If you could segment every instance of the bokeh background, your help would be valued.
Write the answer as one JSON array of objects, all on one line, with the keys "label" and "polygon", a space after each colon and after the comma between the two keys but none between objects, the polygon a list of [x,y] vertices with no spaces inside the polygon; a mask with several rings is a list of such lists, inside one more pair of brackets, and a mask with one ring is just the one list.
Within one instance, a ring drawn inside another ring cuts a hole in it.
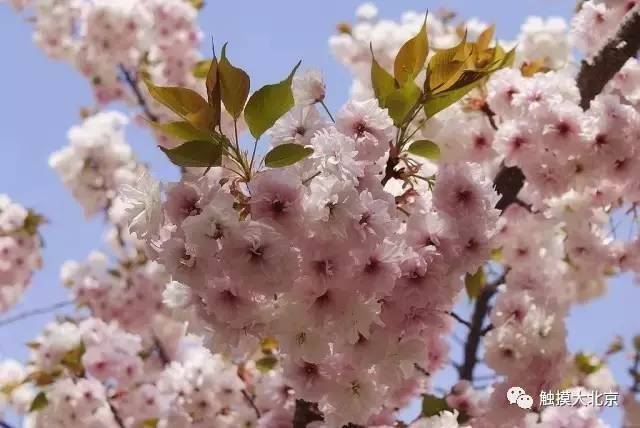
[{"label": "bokeh background", "polygon": [[[42,231],[45,239],[44,266],[34,277],[33,282],[22,301],[2,318],[69,299],[59,280],[59,268],[66,259],[84,260],[91,250],[104,248],[102,237],[104,226],[99,218],[88,222],[79,207],[48,165],[48,155],[67,143],[66,131],[80,120],[79,109],[92,106],[92,97],[87,83],[68,65],[49,60],[31,41],[31,25],[4,3],[0,3],[0,161],[0,193],[7,193],[12,199],[45,215],[50,222]],[[351,79],[348,71],[333,58],[328,47],[328,37],[335,32],[336,22],[354,20],[354,12],[362,1],[348,0],[302,1],[282,0],[259,1],[239,0],[228,2],[209,0],[198,18],[206,40],[213,37],[218,45],[229,40],[229,55],[233,62],[251,73],[253,89],[281,79],[300,58],[304,68],[317,68],[323,72],[328,88],[327,103],[333,112],[347,99]],[[640,290],[629,276],[613,278],[605,298],[572,309],[568,322],[570,349],[592,351],[601,354],[616,334],[627,339],[640,332],[638,309]],[[405,10],[432,11],[445,7],[465,18],[474,17],[497,24],[497,36],[502,39],[514,39],[527,16],[559,16],[569,19],[575,7],[575,0],[452,0],[446,1],[380,0],[376,3],[382,18],[398,19]],[[29,355],[25,343],[38,335],[44,325],[64,309],[0,327],[0,358],[24,359]],[[131,124],[127,132],[128,140],[141,160],[149,164],[155,176],[166,180],[177,178],[177,171],[155,146],[148,132]],[[612,360],[612,371],[623,387],[631,382],[626,371],[631,362],[622,356]],[[454,370],[446,370],[437,377],[436,382],[447,388],[456,380]],[[604,419],[613,426],[621,426],[620,408],[605,411]],[[465,297],[461,297],[459,313],[467,316],[471,308]],[[459,361],[461,346],[452,340],[452,360]],[[202,49],[207,53],[210,46],[205,42]],[[480,365],[479,373],[488,371]]]}]

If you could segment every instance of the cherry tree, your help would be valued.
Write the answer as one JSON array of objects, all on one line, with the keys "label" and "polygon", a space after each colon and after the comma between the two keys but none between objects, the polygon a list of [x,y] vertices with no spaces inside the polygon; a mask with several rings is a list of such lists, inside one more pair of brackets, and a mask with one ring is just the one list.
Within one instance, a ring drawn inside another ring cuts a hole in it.
[{"label": "cherry tree", "polygon": [[[603,355],[568,352],[566,319],[571,307],[604,296],[609,278],[627,272],[640,273],[640,239],[638,235],[640,107],[640,3],[620,0],[582,0],[572,20],[529,18],[515,41],[496,40],[494,26],[472,19],[457,23],[454,13],[406,13],[399,22],[380,20],[372,3],[359,7],[354,24],[341,23],[329,42],[333,54],[354,76],[349,101],[333,113],[324,102],[332,93],[320,72],[291,64],[279,82],[252,89],[250,75],[230,60],[234,43],[210,46],[195,22],[201,2],[181,0],[11,0],[13,8],[32,17],[35,41],[49,57],[70,63],[92,87],[96,104],[68,134],[68,144],[51,155],[49,163],[88,216],[105,218],[109,253],[93,251],[84,262],[70,261],[61,266],[61,279],[79,310],[47,325],[40,336],[27,344],[32,352],[28,362],[4,361],[0,366],[0,398],[31,427],[219,427],[475,427],[604,427],[601,402],[559,407],[542,401],[547,392],[563,390],[580,397],[594,392],[620,393],[627,428],[640,424],[640,336],[630,344],[617,337]],[[5,199],[0,199],[0,312],[16,301],[39,262],[41,216]],[[149,167],[138,161],[123,133],[130,120],[149,129],[166,158],[181,170],[178,182],[158,182]],[[631,387],[613,379],[608,361],[629,354]],[[449,338],[459,324],[466,328],[461,361],[452,362]],[[508,389],[518,385],[534,399],[529,408],[510,404]],[[453,385],[436,385],[433,376],[453,363],[459,378]],[[481,358],[494,375],[490,385],[480,385],[476,368]],[[421,399],[420,415],[410,421],[399,413],[415,399]],[[474,304],[470,320],[457,314],[457,303],[466,298]],[[116,100],[127,105],[127,114],[109,109]],[[630,223],[623,234],[615,223]]]}]

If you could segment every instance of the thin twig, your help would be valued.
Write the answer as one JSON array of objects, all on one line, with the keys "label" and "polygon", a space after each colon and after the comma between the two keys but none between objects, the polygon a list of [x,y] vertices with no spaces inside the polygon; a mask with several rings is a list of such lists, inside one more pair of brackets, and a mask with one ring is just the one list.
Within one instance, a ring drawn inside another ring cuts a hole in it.
[{"label": "thin twig", "polygon": [[74,303],[73,301],[62,301],[64,302],[59,302],[50,306],[35,309],[23,312],[14,316],[10,317],[0,320],[0,326],[4,326],[9,324],[35,316],[48,313],[65,307],[70,305]]},{"label": "thin twig", "polygon": [[150,121],[154,122],[158,122],[158,118],[150,109],[138,86],[137,81],[122,64],[118,66],[125,80],[133,92],[137,100],[138,105],[140,106],[147,117]]},{"label": "thin twig", "polygon": [[116,423],[120,428],[125,428],[124,422],[111,401],[108,397],[106,400]]},{"label": "thin twig", "polygon": [[416,369],[417,370],[425,376],[428,377],[432,376],[431,375],[431,373],[425,369],[425,368],[420,365],[416,363],[415,362],[414,366]]},{"label": "thin twig", "polygon": [[[481,336],[484,336],[490,331],[494,328],[493,324],[490,323],[490,324],[483,328],[480,333]],[[490,312],[490,309],[487,311]]]},{"label": "thin twig", "polygon": [[257,138],[254,142],[253,146],[252,155],[250,161],[249,169],[252,170],[253,170],[253,168],[255,157],[257,146],[258,140]]},{"label": "thin twig", "polygon": [[491,109],[487,103],[485,102],[482,107],[481,110],[486,116],[492,128],[497,131],[498,127],[495,121],[495,114]]},{"label": "thin twig", "polygon": [[170,364],[171,360],[171,359],[166,352],[163,346],[158,337],[154,334],[153,339],[155,349],[156,348],[158,356],[164,365]]},{"label": "thin twig", "polygon": [[328,108],[324,102],[325,101],[320,101],[320,103],[329,117],[333,123],[336,123],[334,118],[330,112]]},{"label": "thin twig", "polygon": [[242,393],[245,399],[253,409],[256,414],[257,418],[261,418],[261,413],[257,406],[256,405],[253,399],[245,389],[242,389]]},{"label": "thin twig", "polygon": [[471,328],[471,323],[468,321],[464,319],[454,312],[452,311],[446,313],[449,315],[457,321],[462,324],[469,328]]}]

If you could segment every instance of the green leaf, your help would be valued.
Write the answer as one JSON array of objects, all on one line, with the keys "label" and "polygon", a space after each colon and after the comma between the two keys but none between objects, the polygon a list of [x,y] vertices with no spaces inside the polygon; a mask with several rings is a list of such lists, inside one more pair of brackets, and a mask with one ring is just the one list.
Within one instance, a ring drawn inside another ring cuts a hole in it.
[{"label": "green leaf", "polygon": [[192,5],[196,10],[199,10],[203,8],[205,4],[204,0],[188,0],[188,3]]},{"label": "green leaf", "polygon": [[451,410],[444,398],[440,398],[430,394],[424,394],[422,402],[422,410],[421,417],[429,417],[437,415],[441,412]]},{"label": "green leaf", "polygon": [[287,78],[278,83],[264,86],[253,94],[248,101],[245,110],[245,120],[252,135],[257,139],[266,131],[273,126],[276,121],[291,109],[294,105],[294,100],[291,86],[293,77],[301,62],[298,62]]},{"label": "green leaf", "polygon": [[221,102],[221,86],[219,69],[219,65],[214,52],[214,57],[211,61],[209,69],[206,76],[206,85],[208,102],[212,110],[214,128],[219,126],[220,128],[222,107]]},{"label": "green leaf", "polygon": [[514,65],[516,54],[516,48],[514,47],[513,49],[506,53],[506,54],[499,68],[506,68],[511,67]]},{"label": "green leaf", "polygon": [[187,121],[180,121],[165,123],[161,124],[161,123],[149,121],[149,125],[168,136],[182,141],[203,140],[207,140],[211,139],[211,134],[209,131],[197,128]]},{"label": "green leaf", "polygon": [[476,42],[476,46],[479,51],[483,51],[489,48],[490,43],[493,39],[495,32],[495,25],[491,25],[484,30],[478,37]]},{"label": "green leaf", "polygon": [[401,127],[406,119],[409,113],[415,106],[422,94],[420,89],[413,80],[409,80],[401,87],[390,93],[386,98],[386,107],[390,116],[397,127]]},{"label": "green leaf", "polygon": [[158,426],[159,420],[158,418],[153,418],[145,420],[142,423],[143,428],[155,428]]},{"label": "green leaf", "polygon": [[221,164],[222,149],[220,144],[211,141],[197,140],[186,142],[179,146],[172,149],[160,148],[169,158],[175,165],[186,167],[204,167],[217,166]]},{"label": "green leaf", "polygon": [[371,50],[372,58],[371,75],[371,79],[374,92],[381,108],[386,108],[386,99],[388,95],[398,88],[398,86],[393,76],[387,72],[384,68],[382,68],[374,57],[372,47]]},{"label": "green leaf", "polygon": [[479,80],[460,87],[455,86],[448,90],[434,94],[428,95],[424,104],[423,104],[425,113],[428,118],[435,116],[439,112],[445,109],[461,99],[479,84]]},{"label": "green leaf", "polygon": [[29,410],[29,412],[33,412],[38,411],[44,408],[48,405],[48,401],[47,397],[45,393],[41,391],[35,397],[31,403]]},{"label": "green leaf", "polygon": [[463,61],[454,60],[450,62],[436,65],[430,67],[427,81],[429,90],[436,92],[441,92],[446,90],[455,85],[462,75],[467,64]]},{"label": "green leaf", "polygon": [[52,371],[48,372],[41,370],[30,373],[25,379],[25,382],[33,382],[39,386],[44,386],[48,385],[52,383],[62,374],[62,369],[59,367],[55,367]]},{"label": "green leaf", "polygon": [[34,341],[29,341],[31,342],[26,342],[26,346],[33,350],[37,350],[41,348],[42,344],[40,342]]},{"label": "green leaf", "polygon": [[221,91],[221,99],[229,113],[236,119],[241,115],[248,97],[250,86],[250,79],[247,73],[243,70],[232,65],[228,60],[226,56],[226,42],[222,49],[221,60],[216,70],[219,75]]},{"label": "green leaf", "polygon": [[47,222],[45,217],[31,210],[29,210],[25,219],[23,225],[22,229],[28,234],[32,236],[37,235],[39,226]]},{"label": "green leaf", "polygon": [[427,140],[419,140],[412,143],[408,150],[411,153],[418,156],[435,161],[437,161],[440,157],[440,151],[439,146],[435,143],[431,141]]},{"label": "green leaf", "polygon": [[494,58],[492,62],[481,70],[491,73],[503,68],[507,68],[512,67],[515,61],[516,50],[515,46],[511,51],[505,53],[503,49],[498,45],[494,50]]},{"label": "green leaf", "polygon": [[471,301],[479,297],[482,290],[486,282],[485,272],[481,266],[473,275],[467,274],[465,277],[465,288],[468,296]]},{"label": "green leaf", "polygon": [[307,157],[314,152],[312,148],[293,143],[285,143],[274,148],[267,153],[264,160],[267,167],[274,168],[279,168],[291,165]]},{"label": "green leaf", "polygon": [[85,352],[85,346],[81,341],[80,345],[64,354],[61,360],[61,364],[76,374],[80,374],[84,372],[84,368],[81,361],[83,356]]},{"label": "green leaf", "polygon": [[394,74],[397,81],[401,84],[409,80],[413,80],[423,68],[427,57],[429,48],[428,43],[428,38],[426,28],[426,18],[419,32],[414,37],[410,39],[402,46],[397,55],[394,62]]},{"label": "green leaf", "polygon": [[428,68],[431,69],[434,67],[449,63],[455,61],[467,61],[472,53],[472,47],[467,41],[467,33],[465,33],[459,44],[451,48],[438,50],[429,61]]},{"label": "green leaf", "polygon": [[598,371],[602,368],[603,364],[599,359],[594,356],[590,356],[583,353],[577,353],[574,358],[574,362],[577,369],[582,373],[586,375],[592,374]]},{"label": "green leaf", "polygon": [[11,383],[5,384],[0,387],[0,394],[8,396],[9,395],[17,388],[22,384],[18,382],[19,383]]},{"label": "green leaf", "polygon": [[154,85],[150,80],[145,78],[144,80],[151,96],[157,101],[167,107],[186,120],[195,126],[202,129],[213,129],[214,114],[211,108],[206,100],[196,92],[188,88],[176,87],[163,87]]},{"label": "green leaf", "polygon": [[272,337],[267,337],[263,339],[262,340],[260,344],[261,348],[261,349],[264,354],[273,354],[273,353],[278,347],[278,343],[276,339]]},{"label": "green leaf", "polygon": [[212,61],[211,59],[208,59],[199,61],[193,66],[191,70],[192,74],[195,78],[202,79],[206,78],[210,68]]},{"label": "green leaf", "polygon": [[255,362],[256,366],[256,367],[261,373],[265,373],[270,371],[271,370],[276,366],[278,362],[277,358],[271,355],[269,355],[260,359]]}]

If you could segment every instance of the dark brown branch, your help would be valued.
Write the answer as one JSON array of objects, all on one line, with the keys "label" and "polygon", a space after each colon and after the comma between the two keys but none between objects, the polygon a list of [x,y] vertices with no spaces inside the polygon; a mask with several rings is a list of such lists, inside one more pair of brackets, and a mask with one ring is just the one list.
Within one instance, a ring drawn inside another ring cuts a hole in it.
[{"label": "dark brown branch", "polygon": [[518,203],[523,204],[518,198],[518,194],[524,185],[525,177],[520,168],[515,166],[511,167],[502,166],[502,168],[496,176],[494,180],[494,185],[496,190],[501,196],[501,198],[495,207],[503,212],[511,203]]},{"label": "dark brown branch", "polygon": [[294,415],[293,424],[293,428],[306,428],[309,423],[316,421],[322,421],[325,419],[315,403],[311,403],[301,399],[296,399],[296,405]]},{"label": "dark brown branch", "polygon": [[477,354],[481,339],[484,334],[485,327],[483,327],[485,319],[489,311],[489,302],[496,292],[498,286],[504,282],[504,276],[500,276],[496,281],[486,284],[476,301],[472,317],[470,330],[464,348],[464,360],[459,369],[459,373],[460,379],[467,380],[473,382],[473,371],[479,360]]},{"label": "dark brown branch", "polygon": [[[593,58],[583,60],[582,65],[577,77],[577,84],[581,97],[581,107],[585,110],[589,108],[590,102],[602,91],[605,86],[620,70],[630,57],[634,57],[640,49],[640,4],[637,4],[626,16],[616,34]],[[525,176],[519,168],[515,167],[507,168],[503,167],[495,179],[496,190],[503,196],[496,207],[502,211],[512,203],[522,203],[516,198],[524,184]]]},{"label": "dark brown branch", "polygon": [[630,373],[633,379],[633,383],[630,388],[630,392],[634,394],[640,392],[640,351],[636,351],[633,366],[629,369],[629,373]]},{"label": "dark brown branch", "polygon": [[420,365],[416,363],[414,363],[414,368],[415,366],[416,370],[423,374],[426,377],[430,377],[431,375],[432,374],[425,369],[425,368]]},{"label": "dark brown branch", "polygon": [[605,86],[620,70],[629,58],[633,58],[640,49],[640,4],[636,4],[626,15],[617,33],[594,57],[583,60],[581,68],[577,78],[577,82],[581,97],[581,107],[585,110],[589,108],[590,102],[602,91]]},{"label": "dark brown branch", "polygon": [[244,388],[242,391],[243,396],[245,399],[255,412],[258,419],[261,417],[261,413],[254,401],[254,400]]},{"label": "dark brown branch", "polygon": [[458,314],[452,311],[446,313],[449,314],[449,315],[461,324],[465,325],[466,327],[471,328],[471,323],[468,321],[459,316]]},{"label": "dark brown branch", "polygon": [[399,163],[399,159],[397,156],[397,151],[395,147],[390,142],[390,147],[389,156],[385,168],[385,174],[381,182],[383,186],[392,178],[399,178],[400,172],[395,170],[395,169]]},{"label": "dark brown branch", "polygon": [[494,130],[498,130],[498,127],[495,121],[495,113],[494,113],[486,102],[485,101],[481,109],[481,110],[486,116],[491,126]]},{"label": "dark brown branch", "polygon": [[[480,334],[482,335],[480,336],[484,336],[495,327],[491,323],[484,328],[483,328]],[[490,310],[489,311],[490,313]]]},{"label": "dark brown branch", "polygon": [[171,362],[171,358],[169,356],[166,352],[163,346],[158,337],[154,335],[153,337],[154,345],[155,348],[158,355],[158,356],[163,364],[163,365],[167,365]]},{"label": "dark brown branch", "polygon": [[59,302],[50,306],[35,309],[24,312],[11,317],[0,320],[0,326],[3,326],[32,317],[33,316],[44,314],[60,309],[73,304],[73,301],[62,301],[64,302]]},{"label": "dark brown branch", "polygon": [[107,402],[117,425],[121,428],[125,428],[124,422],[109,398],[107,398]]},{"label": "dark brown branch", "polygon": [[148,119],[153,122],[157,122],[158,118],[150,109],[145,99],[140,91],[137,80],[132,75],[123,65],[119,65],[119,68],[126,82],[133,92],[136,98],[138,104],[141,108]]}]

